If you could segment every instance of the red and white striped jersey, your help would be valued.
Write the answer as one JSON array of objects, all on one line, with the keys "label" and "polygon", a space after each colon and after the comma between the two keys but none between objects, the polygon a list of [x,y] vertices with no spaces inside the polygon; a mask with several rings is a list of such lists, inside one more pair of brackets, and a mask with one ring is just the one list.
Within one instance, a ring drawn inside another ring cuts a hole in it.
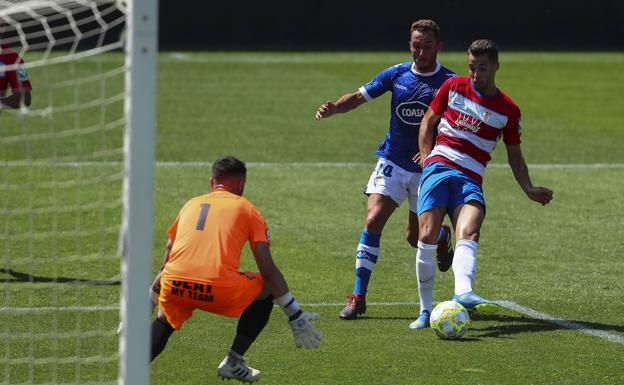
[{"label": "red and white striped jersey", "polygon": [[520,119],[521,115],[518,107],[509,97],[499,90],[497,95],[493,97],[484,97],[475,90],[469,77],[464,76],[448,79],[441,87],[429,108],[438,115],[442,115],[438,128],[438,135],[433,150],[426,160],[425,165],[435,162],[441,162],[453,168],[464,172],[481,184],[485,167],[491,158],[491,154],[502,135],[504,143],[511,145],[520,144]]},{"label": "red and white striped jersey", "polygon": [[0,44],[0,97],[5,97],[8,89],[10,87],[13,93],[27,91],[31,91],[32,87],[22,59],[17,53],[7,46]]}]

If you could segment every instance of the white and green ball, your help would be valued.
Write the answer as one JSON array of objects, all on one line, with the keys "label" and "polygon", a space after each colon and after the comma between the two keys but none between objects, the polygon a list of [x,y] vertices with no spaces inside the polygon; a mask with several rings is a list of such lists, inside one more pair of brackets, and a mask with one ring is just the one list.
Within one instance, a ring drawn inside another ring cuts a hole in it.
[{"label": "white and green ball", "polygon": [[467,310],[459,303],[452,301],[444,301],[435,306],[430,317],[430,325],[435,334],[442,339],[458,339],[463,337],[467,330],[470,320]]}]

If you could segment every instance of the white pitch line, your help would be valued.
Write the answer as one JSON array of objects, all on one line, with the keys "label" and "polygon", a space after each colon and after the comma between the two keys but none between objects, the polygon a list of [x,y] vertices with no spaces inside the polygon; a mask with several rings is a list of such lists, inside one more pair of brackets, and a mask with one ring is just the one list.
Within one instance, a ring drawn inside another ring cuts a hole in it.
[{"label": "white pitch line", "polygon": [[119,305],[106,305],[102,306],[70,306],[48,307],[0,307],[0,313],[27,314],[31,313],[52,312],[86,312],[109,311],[119,310]]},{"label": "white pitch line", "polygon": [[624,336],[617,334],[601,330],[593,329],[579,323],[563,320],[547,314],[539,312],[530,308],[525,307],[514,302],[508,301],[497,301],[497,303],[506,308],[533,318],[542,320],[562,327],[568,329],[577,330],[583,333],[608,340],[608,341],[624,345]]},{"label": "white pitch line", "polygon": [[[286,167],[303,168],[307,167],[312,168],[354,168],[365,167],[369,168],[373,166],[375,162],[246,162],[247,166],[251,168],[271,168]],[[95,161],[73,162],[33,161],[21,160],[23,161],[8,161],[0,165],[10,167],[75,167],[108,166],[120,166],[124,163],[120,161]],[[528,167],[534,169],[619,169],[624,168],[624,163],[544,163],[542,164],[528,164]],[[155,166],[166,168],[199,168],[204,167],[208,168],[212,166],[212,162],[200,161],[157,161]],[[508,163],[492,163],[487,166],[493,168],[509,168]]]},{"label": "white pitch line", "polygon": [[[367,305],[376,306],[418,306],[419,302],[408,301],[406,302],[367,302]],[[301,306],[310,307],[325,307],[344,306],[346,302],[336,302],[334,303],[302,303]]]},{"label": "white pitch line", "polygon": [[[586,326],[580,323],[564,320],[555,317],[518,304],[512,301],[500,300],[495,302],[505,308],[532,318],[537,319],[551,323],[566,329],[574,330],[618,344],[624,345],[624,336],[615,333],[594,329]],[[110,311],[119,310],[119,305],[106,305],[104,306],[79,306],[57,307],[0,307],[0,313],[14,313],[23,314],[45,312],[74,312],[81,311],[85,312],[102,311]],[[418,306],[419,302],[409,301],[400,301],[398,302],[368,302],[367,305],[372,306]],[[344,305],[344,302],[326,302],[322,303],[302,303],[301,307],[339,307]]]}]

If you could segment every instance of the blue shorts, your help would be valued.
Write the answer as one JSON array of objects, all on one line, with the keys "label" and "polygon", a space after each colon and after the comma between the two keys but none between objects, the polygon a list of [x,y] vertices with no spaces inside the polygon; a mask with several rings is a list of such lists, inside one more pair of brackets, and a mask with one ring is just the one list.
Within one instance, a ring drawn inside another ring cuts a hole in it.
[{"label": "blue shorts", "polygon": [[418,215],[437,207],[447,207],[447,211],[450,216],[457,207],[471,201],[475,201],[481,204],[485,211],[485,202],[481,185],[464,173],[439,162],[428,164],[424,169],[420,182],[417,209]]}]

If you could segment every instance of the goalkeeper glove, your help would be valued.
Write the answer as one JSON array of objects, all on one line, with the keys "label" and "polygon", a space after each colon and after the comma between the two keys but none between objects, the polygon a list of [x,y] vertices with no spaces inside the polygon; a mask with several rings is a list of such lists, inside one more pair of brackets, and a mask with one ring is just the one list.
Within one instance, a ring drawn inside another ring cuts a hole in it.
[{"label": "goalkeeper glove", "polygon": [[319,313],[306,313],[301,310],[299,305],[289,291],[287,293],[274,300],[284,311],[289,318],[289,324],[293,333],[295,344],[298,348],[303,346],[308,349],[317,348],[320,344],[322,338],[321,333],[308,321],[320,319]]},{"label": "goalkeeper glove", "polygon": [[318,348],[322,339],[322,334],[308,321],[314,320],[318,320],[320,317],[318,313],[310,313],[302,312],[298,317],[293,320],[289,321],[290,326],[292,330],[295,344],[299,348],[303,346],[308,349]]}]

